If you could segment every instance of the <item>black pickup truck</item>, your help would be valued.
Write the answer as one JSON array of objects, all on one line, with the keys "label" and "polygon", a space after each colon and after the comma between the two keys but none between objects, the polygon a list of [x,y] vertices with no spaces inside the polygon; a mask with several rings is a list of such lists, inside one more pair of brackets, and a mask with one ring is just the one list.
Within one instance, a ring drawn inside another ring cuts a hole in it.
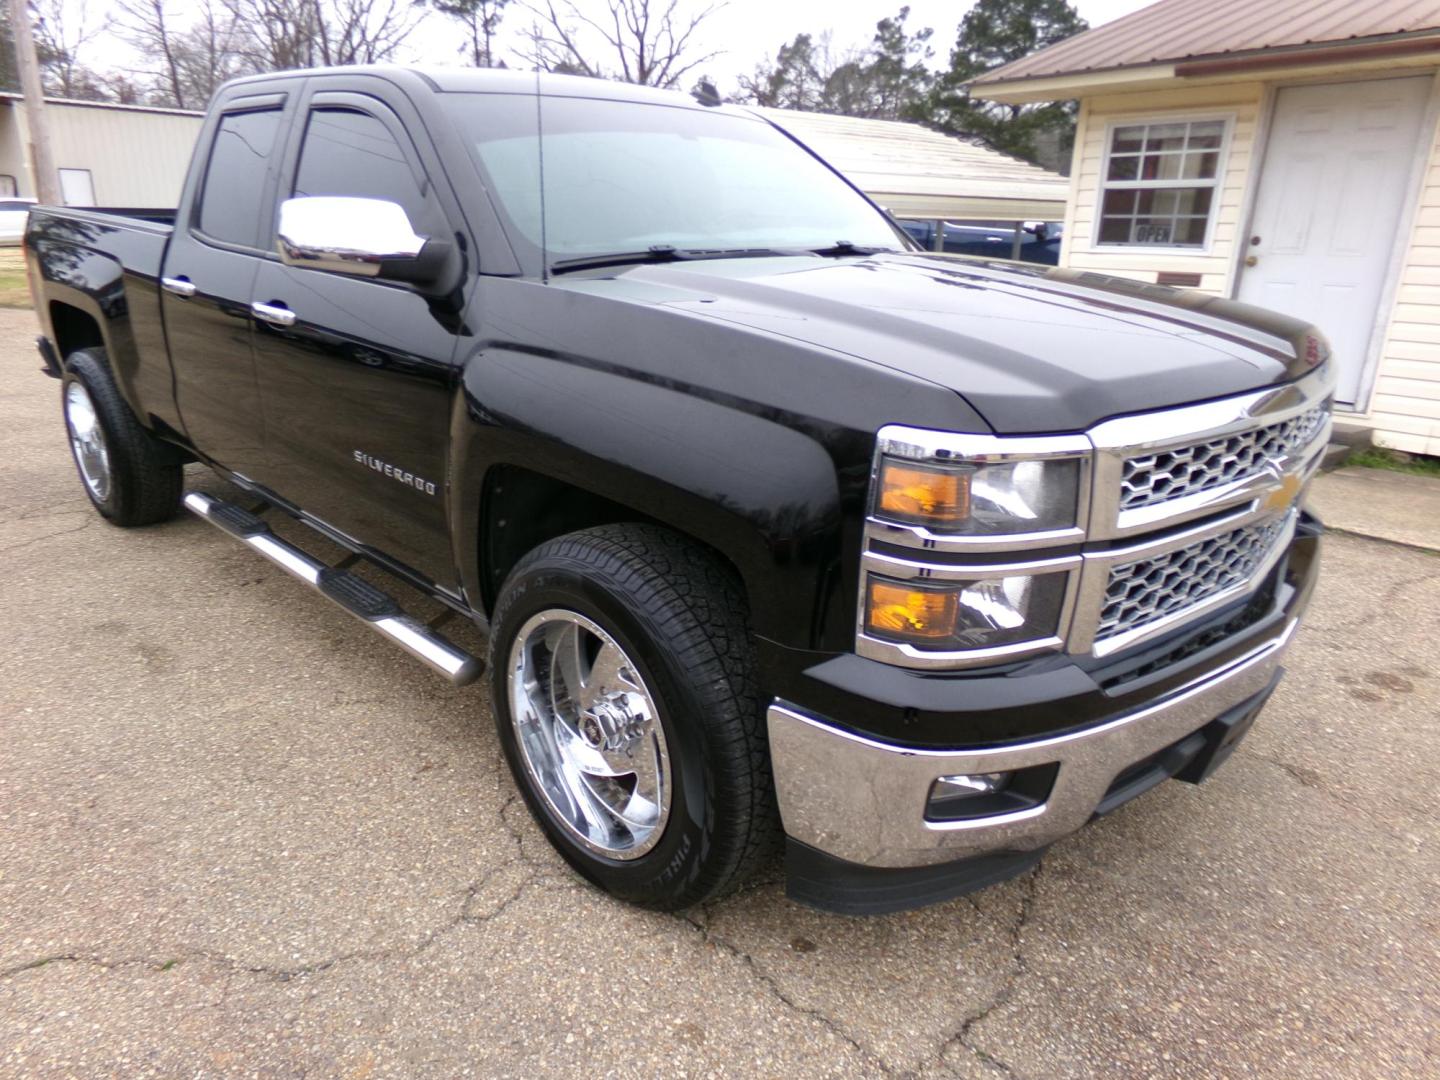
[{"label": "black pickup truck", "polygon": [[[1328,437],[1333,369],[1325,340],[1307,324],[1208,296],[1098,275],[922,253],[882,211],[782,129],[742,109],[619,84],[508,72],[353,68],[277,74],[231,82],[214,99],[175,213],[36,208],[25,241],[46,372],[57,378],[79,477],[97,511],[121,527],[162,522],[183,506],[270,559],[459,684],[488,669],[499,740],[533,816],[576,870],[619,897],[656,907],[685,907],[734,887],[783,846],[790,895],[833,911],[876,912],[924,904],[1022,872],[1053,842],[1170,776],[1197,783],[1225,759],[1270,694],[1317,573],[1318,526],[1302,499]],[[370,562],[483,629],[489,657],[471,656],[349,566]],[[270,528],[277,514],[296,518],[351,554],[330,566]],[[182,487],[185,463],[209,465],[241,492],[226,501]]]}]

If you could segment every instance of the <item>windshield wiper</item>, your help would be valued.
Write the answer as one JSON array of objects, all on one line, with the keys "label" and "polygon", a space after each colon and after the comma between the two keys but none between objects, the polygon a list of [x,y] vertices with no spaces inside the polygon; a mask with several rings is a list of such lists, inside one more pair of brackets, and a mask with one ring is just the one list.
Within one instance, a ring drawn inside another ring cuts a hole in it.
[{"label": "windshield wiper", "polygon": [[678,249],[668,245],[654,245],[644,251],[637,251],[596,254],[558,260],[550,266],[551,273],[559,274],[588,269],[613,266],[711,259],[775,256],[791,253],[764,248],[704,249],[700,248]]},{"label": "windshield wiper", "polygon": [[810,249],[808,253],[824,257],[867,256],[882,253],[896,252],[901,249],[889,247],[870,247],[858,246],[847,240],[838,240],[831,246],[822,248]]},{"label": "windshield wiper", "polygon": [[550,266],[551,273],[562,273],[606,266],[675,261],[683,257],[673,247],[666,245],[654,245],[645,250],[594,254],[559,260]]}]

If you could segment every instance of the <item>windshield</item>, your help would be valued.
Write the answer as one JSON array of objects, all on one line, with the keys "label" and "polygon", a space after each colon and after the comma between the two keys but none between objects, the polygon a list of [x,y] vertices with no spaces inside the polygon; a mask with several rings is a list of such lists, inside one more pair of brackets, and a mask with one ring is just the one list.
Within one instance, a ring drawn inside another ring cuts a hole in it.
[{"label": "windshield", "polygon": [[451,105],[505,218],[520,240],[538,250],[543,245],[547,262],[663,247],[679,250],[816,249],[847,242],[861,248],[898,248],[905,245],[886,218],[827,167],[766,122],[743,115],[653,104],[542,96],[543,148],[534,134],[534,98],[510,98],[529,107],[531,123],[521,126],[514,105],[504,108],[489,95],[454,95]]}]

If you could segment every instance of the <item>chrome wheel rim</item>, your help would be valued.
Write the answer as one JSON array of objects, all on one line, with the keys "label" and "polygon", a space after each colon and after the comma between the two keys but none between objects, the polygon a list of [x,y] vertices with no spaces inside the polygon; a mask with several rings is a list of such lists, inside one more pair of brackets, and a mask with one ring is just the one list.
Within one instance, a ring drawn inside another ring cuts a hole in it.
[{"label": "chrome wheel rim", "polygon": [[533,784],[563,828],[588,850],[610,858],[628,861],[642,856],[659,842],[669,815],[673,788],[670,758],[656,702],[633,662],[610,635],[592,620],[569,610],[549,609],[526,620],[512,643],[507,674],[510,711],[521,758]]},{"label": "chrome wheel rim", "polygon": [[110,463],[104,433],[91,399],[85,387],[79,381],[70,381],[65,390],[65,414],[73,453],[83,480],[93,497],[101,503],[107,499],[111,489]]}]

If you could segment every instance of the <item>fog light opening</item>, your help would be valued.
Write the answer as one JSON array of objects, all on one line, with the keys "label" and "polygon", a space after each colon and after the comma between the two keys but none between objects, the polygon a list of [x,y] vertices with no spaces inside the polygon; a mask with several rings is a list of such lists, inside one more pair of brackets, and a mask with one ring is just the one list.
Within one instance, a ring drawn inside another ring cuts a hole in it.
[{"label": "fog light opening", "polygon": [[1007,786],[1013,774],[1009,772],[997,772],[996,773],[964,774],[938,777],[934,783],[930,797],[932,803],[938,799],[968,798],[991,794],[1001,791]]},{"label": "fog light opening", "polygon": [[1048,763],[1011,771],[947,775],[938,777],[930,785],[924,817],[929,821],[939,823],[973,820],[997,815],[1039,810],[1051,794],[1059,768],[1058,763]]}]

